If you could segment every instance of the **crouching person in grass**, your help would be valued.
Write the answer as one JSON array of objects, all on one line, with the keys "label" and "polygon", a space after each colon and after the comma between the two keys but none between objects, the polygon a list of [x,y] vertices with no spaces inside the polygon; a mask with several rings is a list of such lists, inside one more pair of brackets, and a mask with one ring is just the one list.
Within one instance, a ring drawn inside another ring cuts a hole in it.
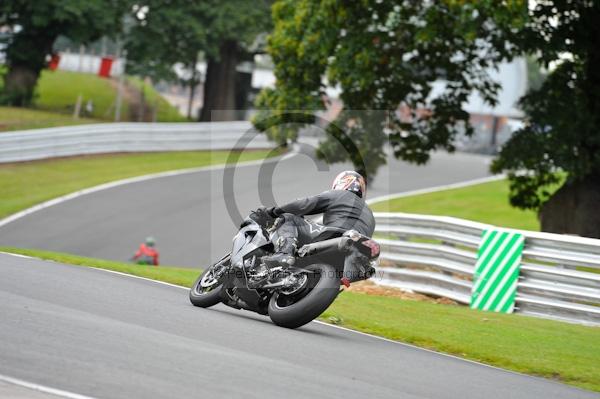
[{"label": "crouching person in grass", "polygon": [[136,263],[142,265],[151,265],[158,266],[159,262],[158,260],[159,254],[155,246],[155,239],[152,237],[147,237],[144,243],[141,244],[138,250],[132,258],[131,260]]}]

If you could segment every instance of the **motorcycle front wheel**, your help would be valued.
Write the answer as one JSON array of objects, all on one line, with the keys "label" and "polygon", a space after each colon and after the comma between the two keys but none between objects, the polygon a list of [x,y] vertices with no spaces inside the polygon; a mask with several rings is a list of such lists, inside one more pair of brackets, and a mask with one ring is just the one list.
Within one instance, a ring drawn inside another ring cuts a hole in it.
[{"label": "motorcycle front wheel", "polygon": [[213,306],[221,302],[221,291],[222,285],[220,281],[222,268],[227,267],[229,263],[230,256],[228,255],[219,261],[206,269],[204,271],[196,280],[190,290],[189,295],[191,303],[195,306],[206,308]]},{"label": "motorcycle front wheel", "polygon": [[268,313],[272,321],[277,325],[288,328],[297,328],[308,323],[316,318],[327,309],[336,298],[339,292],[340,280],[333,266],[325,264],[314,264],[304,268],[312,272],[307,275],[308,278],[302,289],[289,295],[280,292],[273,295],[269,303],[268,309]]}]

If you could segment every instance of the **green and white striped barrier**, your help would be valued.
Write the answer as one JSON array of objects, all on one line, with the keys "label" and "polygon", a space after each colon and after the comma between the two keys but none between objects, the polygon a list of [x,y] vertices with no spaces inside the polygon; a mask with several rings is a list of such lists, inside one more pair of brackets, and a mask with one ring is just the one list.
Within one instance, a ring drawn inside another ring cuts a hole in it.
[{"label": "green and white striped barrier", "polygon": [[475,268],[470,308],[475,309],[506,313],[513,313],[517,287],[520,270],[520,266],[524,244],[524,236],[519,233],[497,229],[488,229],[483,231],[482,239],[479,246],[478,259]]}]

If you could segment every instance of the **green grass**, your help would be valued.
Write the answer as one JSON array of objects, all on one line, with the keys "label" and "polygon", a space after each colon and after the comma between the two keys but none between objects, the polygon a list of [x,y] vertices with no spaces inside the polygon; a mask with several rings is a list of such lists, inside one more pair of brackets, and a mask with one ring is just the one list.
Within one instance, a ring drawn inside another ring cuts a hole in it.
[{"label": "green grass", "polygon": [[2,107],[0,109],[0,132],[4,131],[19,130],[43,128],[70,125],[74,125],[90,123],[98,123],[103,121],[89,118],[82,118],[75,120],[69,115],[52,112],[14,107]]},{"label": "green grass", "polygon": [[537,231],[541,228],[536,212],[520,210],[511,206],[508,199],[509,192],[508,181],[500,180],[457,189],[453,189],[378,202],[370,207],[375,211],[414,213],[449,216],[481,222],[503,227]]},{"label": "green grass", "polygon": [[[116,86],[114,81],[91,74],[63,71],[52,71],[44,70],[41,75],[36,90],[35,106],[40,109],[62,113],[72,114],[79,95],[82,95],[82,107],[89,99],[93,101],[94,109],[91,117],[99,119],[112,120],[114,113],[114,105],[116,97]],[[128,106],[127,101],[123,101],[121,113],[125,118],[128,113]]]},{"label": "green grass", "polygon": [[147,84],[137,77],[128,77],[127,82],[141,92],[143,88],[145,95],[145,100],[147,104],[157,107],[157,120],[163,122],[183,122],[187,121],[187,118],[181,115],[177,109],[169,104],[153,87]]},{"label": "green grass", "polygon": [[[36,88],[34,103],[34,108],[27,109],[10,107],[0,107],[0,131],[20,130],[109,121],[113,121],[115,103],[117,92],[117,81],[113,79],[107,79],[91,74],[63,71],[52,71],[44,70],[41,75]],[[179,114],[176,108],[172,106],[152,87],[143,83],[140,79],[133,77],[128,77],[126,82],[129,88],[124,93],[121,109],[122,120],[127,121],[129,117],[129,109],[134,101],[139,101],[139,90],[144,86],[146,101],[149,105],[157,105],[157,122],[180,122],[188,120]],[[82,95],[82,105],[81,118],[74,120],[72,116],[79,95]],[[91,114],[86,114],[85,107],[88,100],[92,100],[93,110]]]},{"label": "green grass", "polygon": [[[79,95],[82,95],[82,106],[81,115],[98,120],[113,121],[115,104],[117,93],[117,80],[102,78],[93,74],[64,71],[58,70],[54,71],[44,70],[39,78],[35,93],[34,104],[34,109],[60,114],[67,120],[72,115]],[[125,80],[127,88],[124,92],[121,110],[122,120],[127,122],[129,115],[129,109],[132,105],[131,103],[139,100],[139,89],[144,85],[146,101],[149,104],[158,106],[157,121],[162,122],[177,122],[186,121],[186,118],[180,115],[175,107],[171,106],[152,86],[144,84],[139,78],[129,77]],[[93,104],[93,110],[90,115],[86,114],[85,106],[89,99]],[[83,118],[79,123],[86,122]],[[26,124],[23,129],[28,128]],[[73,124],[68,122],[64,124]],[[58,114],[55,118],[59,118]]]},{"label": "green grass", "polygon": [[[197,151],[195,152],[181,152],[101,155],[7,164],[0,164],[0,218],[47,200],[88,187],[125,178],[164,171],[226,163],[230,151]],[[269,155],[278,154],[269,150],[258,150],[241,152],[239,161],[262,159]]]},{"label": "green grass", "polygon": [[75,255],[51,252],[49,251],[24,249],[8,247],[0,247],[0,252],[6,252],[20,254],[57,262],[74,265],[93,267],[115,271],[156,280],[187,287],[191,286],[200,273],[202,271],[198,269],[164,266],[151,266],[90,258]]},{"label": "green grass", "polygon": [[420,346],[524,373],[550,378],[591,390],[600,391],[600,328],[577,325],[517,315],[508,315],[476,311],[463,307],[402,300],[397,298],[373,296],[346,292],[339,296],[335,303],[323,314],[322,319],[353,329]]},{"label": "green grass", "polygon": [[[512,370],[553,379],[590,390],[600,391],[600,328],[589,327],[517,315],[507,315],[470,310],[466,307],[408,301],[392,297],[370,296],[358,293],[344,292],[320,318],[324,321],[365,332],[478,361]],[[0,247],[0,251],[17,253],[65,263],[103,268],[190,287],[199,274],[200,270],[184,268],[143,266],[124,263],[86,258],[78,256],[35,250]]]},{"label": "green grass", "polygon": [[[8,107],[0,107],[0,131],[20,130],[78,124],[91,123],[114,120],[114,110],[117,93],[117,80],[102,78],[93,74],[81,73],[58,70],[54,71],[44,70],[41,75],[35,92],[33,108],[28,109]],[[136,77],[127,77],[121,109],[121,117],[124,122],[130,119],[129,110],[140,98],[140,89],[144,88],[146,103],[150,106],[157,106],[156,118],[158,122],[183,122],[188,120],[180,115],[177,109],[169,104],[151,85],[146,84],[140,79]],[[81,118],[75,121],[72,117],[77,99],[81,94],[82,100]],[[88,114],[85,107],[89,99],[94,104],[92,113]]]}]

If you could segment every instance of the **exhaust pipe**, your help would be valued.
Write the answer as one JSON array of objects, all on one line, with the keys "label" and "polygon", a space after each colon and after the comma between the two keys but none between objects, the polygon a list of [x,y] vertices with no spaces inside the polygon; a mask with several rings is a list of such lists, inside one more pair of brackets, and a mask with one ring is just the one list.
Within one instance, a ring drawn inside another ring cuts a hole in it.
[{"label": "exhaust pipe", "polygon": [[351,245],[352,240],[348,237],[339,237],[330,239],[309,244],[305,245],[298,250],[298,257],[304,257],[324,252],[329,250],[336,249],[343,252],[347,252]]}]

